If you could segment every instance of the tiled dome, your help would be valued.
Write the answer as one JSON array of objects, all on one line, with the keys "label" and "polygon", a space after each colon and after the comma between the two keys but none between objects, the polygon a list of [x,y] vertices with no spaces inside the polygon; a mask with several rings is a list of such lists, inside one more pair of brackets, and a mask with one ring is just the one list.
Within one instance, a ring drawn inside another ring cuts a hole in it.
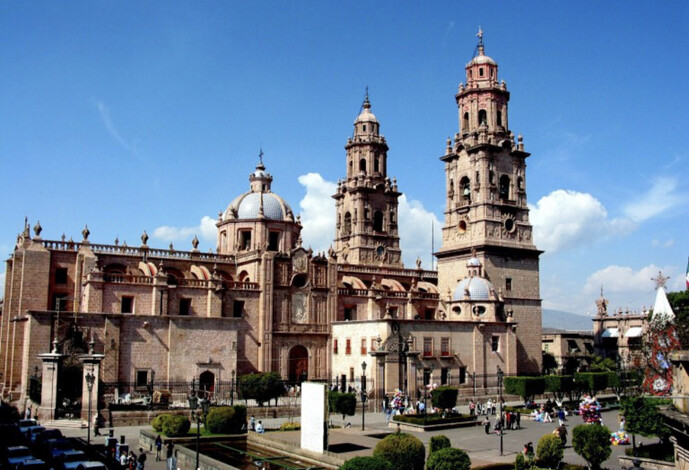
[{"label": "tiled dome", "polygon": [[263,198],[263,216],[268,219],[275,220],[285,220],[285,213],[291,213],[291,209],[281,197],[273,193],[248,192],[236,198],[229,206],[225,214],[230,211],[235,214],[237,219],[254,219],[259,218],[259,212],[261,201],[261,193]]},{"label": "tiled dome", "polygon": [[455,301],[459,301],[464,300],[465,290],[468,289],[469,293],[469,300],[490,300],[490,293],[494,289],[491,283],[486,279],[479,277],[468,277],[459,282],[453,293],[452,300]]}]

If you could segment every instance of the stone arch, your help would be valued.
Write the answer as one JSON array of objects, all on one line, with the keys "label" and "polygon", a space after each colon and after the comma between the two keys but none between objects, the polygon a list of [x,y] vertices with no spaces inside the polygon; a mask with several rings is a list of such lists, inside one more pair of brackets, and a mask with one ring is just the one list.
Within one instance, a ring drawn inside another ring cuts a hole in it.
[{"label": "stone arch", "polygon": [[215,385],[215,374],[209,370],[206,370],[200,374],[199,379],[199,390],[202,397],[209,398],[213,396]]},{"label": "stone arch", "polygon": [[344,217],[344,221],[343,234],[345,235],[349,235],[351,234],[352,224],[352,217],[350,212],[346,212]]},{"label": "stone arch", "polygon": [[290,382],[296,382],[300,383],[304,381],[308,380],[308,351],[306,347],[302,345],[296,345],[291,347],[288,354],[288,377]]},{"label": "stone arch", "polygon": [[500,177],[499,184],[499,194],[500,198],[505,199],[509,199],[511,181],[509,175],[504,174]]},{"label": "stone arch", "polygon": [[374,212],[373,217],[373,230],[378,232],[382,232],[383,230],[383,225],[384,219],[382,211],[378,210]]},{"label": "stone arch", "polygon": [[244,270],[240,272],[238,276],[238,280],[241,282],[251,282],[249,274],[246,270]]}]

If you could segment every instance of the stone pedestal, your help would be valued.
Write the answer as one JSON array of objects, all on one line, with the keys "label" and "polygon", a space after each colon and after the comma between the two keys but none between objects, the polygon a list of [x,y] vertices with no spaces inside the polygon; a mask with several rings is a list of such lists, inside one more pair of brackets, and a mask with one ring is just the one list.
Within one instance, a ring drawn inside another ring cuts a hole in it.
[{"label": "stone pedestal", "polygon": [[44,421],[55,419],[55,412],[57,408],[57,399],[58,381],[61,363],[64,355],[58,353],[55,346],[53,352],[37,355],[43,361],[42,370],[42,380],[41,403],[38,412],[38,416],[39,420]]}]

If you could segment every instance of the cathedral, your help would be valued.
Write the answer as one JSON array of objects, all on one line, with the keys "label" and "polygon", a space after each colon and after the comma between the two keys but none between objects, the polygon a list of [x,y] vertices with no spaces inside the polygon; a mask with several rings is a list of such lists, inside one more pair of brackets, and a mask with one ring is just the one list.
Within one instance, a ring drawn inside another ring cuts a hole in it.
[{"label": "cathedral", "polygon": [[17,401],[27,397],[31,373],[39,369],[46,352],[59,356],[77,336],[102,358],[98,372],[100,383],[148,384],[202,380],[211,389],[214,383],[257,371],[272,371],[293,382],[312,380],[361,385],[359,377],[368,365],[366,388],[376,398],[399,389],[411,394],[432,383],[483,389],[494,386],[497,368],[510,375],[539,373],[541,361],[541,306],[539,290],[539,251],[533,244],[526,197],[526,157],[522,137],[515,138],[508,126],[508,93],[505,82],[498,80],[498,64],[485,54],[481,37],[476,54],[465,67],[466,78],[456,94],[460,131],[448,141],[440,160],[444,166],[446,203],[437,272],[403,266],[398,225],[399,182],[388,175],[388,145],[367,95],[345,146],[344,170],[334,195],[336,215],[333,244],[328,253],[315,253],[302,246],[300,218],[285,200],[271,190],[273,178],[261,159],[248,178],[248,191],[236,197],[217,218],[217,247],[214,253],[201,253],[195,237],[190,251],[150,247],[145,230],[138,246],[93,243],[85,226],[81,240],[43,239],[40,223],[31,228],[27,222],[6,265],[5,295],[0,327],[0,389],[3,396]]}]

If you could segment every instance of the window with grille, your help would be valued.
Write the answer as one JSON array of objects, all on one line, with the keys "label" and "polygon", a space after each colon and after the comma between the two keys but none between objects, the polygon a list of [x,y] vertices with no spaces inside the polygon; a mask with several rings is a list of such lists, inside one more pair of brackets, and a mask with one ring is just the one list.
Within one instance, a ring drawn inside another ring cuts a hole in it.
[{"label": "window with grille", "polygon": [[424,358],[425,357],[429,357],[433,356],[433,342],[432,338],[424,338],[423,349]]},{"label": "window with grille", "polygon": [[346,347],[345,354],[350,355],[351,353],[351,341],[350,339],[346,339]]},{"label": "window with grille", "polygon": [[449,357],[451,355],[450,348],[450,339],[448,338],[442,338],[441,341],[441,356],[445,357]]},{"label": "window with grille", "polygon": [[333,341],[333,354],[338,354],[338,341],[339,340],[335,339]]}]

